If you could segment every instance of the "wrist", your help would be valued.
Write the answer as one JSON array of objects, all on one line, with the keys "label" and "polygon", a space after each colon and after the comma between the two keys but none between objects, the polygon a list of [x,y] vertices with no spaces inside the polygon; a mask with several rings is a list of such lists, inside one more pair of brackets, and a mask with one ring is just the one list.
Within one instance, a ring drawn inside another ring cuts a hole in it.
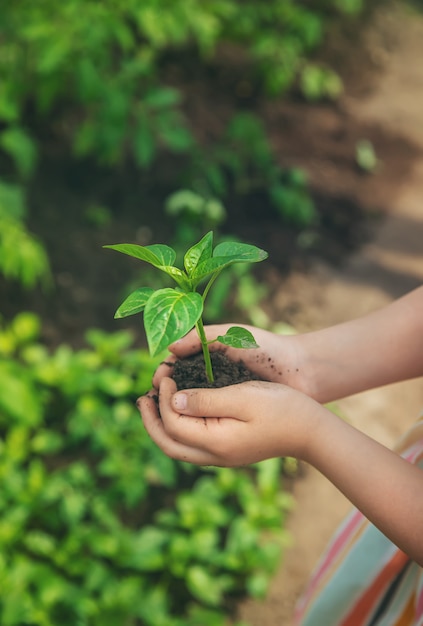
[{"label": "wrist", "polygon": [[280,351],[281,356],[280,381],[281,382],[313,399],[319,400],[318,395],[318,385],[310,356],[310,347],[307,340],[307,334],[302,335],[294,335],[287,337],[283,337],[283,342]]},{"label": "wrist", "polygon": [[304,400],[301,413],[299,415],[299,424],[300,428],[298,441],[296,458],[309,464],[315,466],[315,461],[322,449],[328,437],[328,432],[330,432],[330,422],[337,417],[317,401],[308,396],[304,395]]},{"label": "wrist", "polygon": [[277,446],[274,456],[290,456],[306,462],[310,463],[319,447],[319,432],[326,420],[326,413],[331,413],[309,396],[289,386],[281,385],[279,394],[282,392],[283,396],[279,395],[277,405],[279,409],[276,418],[273,443]]}]

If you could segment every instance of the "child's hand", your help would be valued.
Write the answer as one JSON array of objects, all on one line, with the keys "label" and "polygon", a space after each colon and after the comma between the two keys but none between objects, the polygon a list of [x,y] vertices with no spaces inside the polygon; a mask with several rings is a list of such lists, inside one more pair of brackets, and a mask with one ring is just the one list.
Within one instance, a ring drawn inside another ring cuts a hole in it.
[{"label": "child's hand", "polygon": [[[260,348],[254,349],[238,349],[229,347],[218,342],[210,343],[210,351],[223,351],[233,362],[242,360],[246,367],[256,374],[263,380],[283,383],[307,392],[307,382],[303,373],[305,369],[302,365],[302,351],[300,347],[300,341],[298,336],[286,336],[278,335],[268,331],[253,327],[244,325],[253,335]],[[171,355],[166,361],[160,365],[153,378],[153,387],[158,388],[163,377],[172,377],[172,363],[179,358],[184,358],[201,352],[201,345],[197,333],[194,329],[184,337],[173,344],[169,348]],[[233,324],[205,326],[206,337],[210,341],[220,335],[224,335]]]},{"label": "child's hand", "polygon": [[138,403],[145,427],[151,437],[169,457],[201,465],[238,466],[253,463],[270,457],[287,456],[306,457],[313,419],[321,407],[307,396],[284,385],[257,381],[216,389],[193,389],[175,393],[176,387],[173,380],[165,377],[160,382],[158,407],[152,395],[143,396]]}]

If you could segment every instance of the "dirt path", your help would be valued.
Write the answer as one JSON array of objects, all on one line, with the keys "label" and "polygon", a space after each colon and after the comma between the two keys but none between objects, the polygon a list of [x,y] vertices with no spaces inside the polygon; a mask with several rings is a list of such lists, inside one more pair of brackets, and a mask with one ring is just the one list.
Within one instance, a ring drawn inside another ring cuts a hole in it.
[{"label": "dirt path", "polygon": [[[423,66],[419,61],[423,56],[423,19],[401,9],[381,17],[387,45],[381,47],[377,23],[375,28],[378,38],[377,54],[383,55],[384,69],[376,78],[370,91],[362,96],[346,95],[344,104],[348,112],[362,122],[382,124],[386,131],[398,136],[398,141],[414,145],[417,155],[405,178],[393,185],[392,172],[402,167],[400,149],[397,164],[394,156],[389,159],[390,166],[383,171],[384,152],[379,154],[383,167],[378,176],[382,195],[377,199],[385,205],[386,216],[378,225],[372,239],[361,249],[351,256],[344,267],[336,270],[320,262],[309,276],[292,274],[284,288],[303,292],[303,311],[298,320],[299,330],[318,328],[358,316],[385,304],[423,282]],[[297,504],[289,519],[288,526],[292,535],[292,547],[287,550],[281,569],[274,580],[267,599],[263,602],[248,602],[241,607],[241,616],[254,626],[290,626],[295,602],[324,546],[341,519],[349,509],[349,503],[330,483],[310,467],[305,467],[303,477],[296,481],[294,492]],[[346,418],[359,428],[390,447],[402,432],[412,423],[423,405],[423,385],[421,379],[356,395],[338,403]],[[372,188],[364,185],[364,193]]]}]

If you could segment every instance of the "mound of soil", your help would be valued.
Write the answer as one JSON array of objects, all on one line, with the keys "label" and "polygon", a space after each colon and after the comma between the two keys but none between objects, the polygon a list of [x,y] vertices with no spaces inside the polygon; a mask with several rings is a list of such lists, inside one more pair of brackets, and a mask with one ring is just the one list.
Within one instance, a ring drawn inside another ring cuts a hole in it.
[{"label": "mound of soil", "polygon": [[173,376],[178,389],[201,388],[216,388],[253,380],[258,380],[257,376],[247,369],[242,361],[236,362],[229,360],[223,352],[211,352],[211,358],[214,376],[214,382],[210,383],[207,378],[204,362],[203,355],[199,354],[175,362]]}]

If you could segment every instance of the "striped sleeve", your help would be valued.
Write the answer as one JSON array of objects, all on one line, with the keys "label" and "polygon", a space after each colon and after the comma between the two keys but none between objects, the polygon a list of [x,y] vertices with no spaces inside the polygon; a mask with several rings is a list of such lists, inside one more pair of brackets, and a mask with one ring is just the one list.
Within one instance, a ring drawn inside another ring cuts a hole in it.
[{"label": "striped sleeve", "polygon": [[[296,626],[423,626],[423,570],[391,542],[355,508],[339,528],[319,562],[306,590],[296,607],[294,622]],[[407,438],[408,449],[402,451],[402,455],[410,462],[419,465],[423,470],[423,433],[421,427],[413,432],[420,436],[412,442]]]}]

